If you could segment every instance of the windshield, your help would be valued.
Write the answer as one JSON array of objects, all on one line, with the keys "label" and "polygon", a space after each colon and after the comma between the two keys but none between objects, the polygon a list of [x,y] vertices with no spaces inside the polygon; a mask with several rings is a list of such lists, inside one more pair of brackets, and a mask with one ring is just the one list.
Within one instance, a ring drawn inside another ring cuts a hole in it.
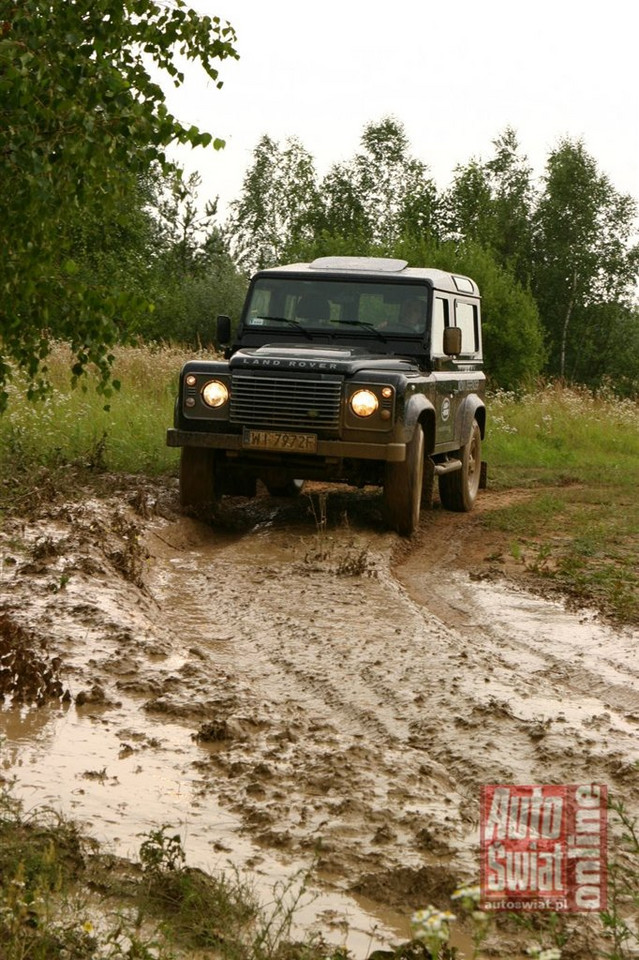
[{"label": "windshield", "polygon": [[424,337],[428,305],[428,290],[424,285],[378,283],[359,280],[334,279],[330,280],[264,277],[256,281],[244,318],[244,328],[257,332],[264,327],[295,327],[304,331],[306,336],[315,331],[323,333],[349,333],[358,332],[384,341],[393,336]]}]

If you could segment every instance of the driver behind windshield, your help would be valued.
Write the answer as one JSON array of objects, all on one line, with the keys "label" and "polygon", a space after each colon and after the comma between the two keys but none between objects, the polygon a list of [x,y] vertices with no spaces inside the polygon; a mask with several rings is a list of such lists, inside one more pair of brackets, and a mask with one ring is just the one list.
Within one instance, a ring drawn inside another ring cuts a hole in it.
[{"label": "driver behind windshield", "polygon": [[422,332],[424,328],[425,314],[425,305],[423,301],[412,299],[404,302],[400,310],[399,325],[410,329],[415,332]]},{"label": "driver behind windshield", "polygon": [[399,316],[395,319],[385,319],[382,323],[378,325],[378,330],[387,331],[418,333],[423,333],[425,328],[426,306],[424,301],[417,299],[411,299],[402,302],[399,313]]}]

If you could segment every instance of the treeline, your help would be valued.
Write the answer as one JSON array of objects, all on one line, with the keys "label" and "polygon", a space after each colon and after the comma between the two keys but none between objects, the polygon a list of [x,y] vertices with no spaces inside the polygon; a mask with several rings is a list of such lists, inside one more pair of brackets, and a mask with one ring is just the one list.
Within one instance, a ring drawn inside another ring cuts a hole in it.
[{"label": "treeline", "polygon": [[635,200],[617,191],[581,141],[562,140],[549,155],[543,176],[537,182],[511,127],[498,136],[487,159],[474,158],[456,168],[449,187],[438,191],[425,163],[413,156],[402,124],[390,117],[365,127],[358,152],[349,160],[334,165],[323,179],[318,179],[313,158],[295,137],[281,145],[265,135],[258,144],[224,232],[235,262],[246,271],[271,264],[330,254],[398,256],[415,265],[427,265],[467,273],[478,281],[483,297],[487,367],[495,383],[509,388],[543,373],[596,387],[607,380],[623,393],[639,391],[639,314],[636,301],[639,247],[631,241],[637,213]]},{"label": "treeline", "polygon": [[536,181],[511,128],[496,139],[488,159],[472,159],[454,169],[449,187],[439,191],[423,161],[413,156],[402,124],[389,117],[365,127],[358,151],[319,179],[313,157],[295,137],[279,144],[266,135],[259,142],[229,216],[222,222],[213,203],[203,204],[198,177],[187,178],[167,157],[168,146],[179,144],[219,149],[223,142],[172,117],[155,75],[163,73],[178,86],[184,79],[176,53],[182,48],[218,84],[218,63],[235,56],[233,28],[214,17],[202,16],[182,2],[85,0],[51,6],[50,0],[23,0],[0,6],[0,178],[0,411],[7,404],[7,385],[17,368],[25,375],[31,396],[46,390],[48,353],[54,340],[70,341],[74,354],[72,378],[80,378],[90,364],[100,372],[102,389],[108,394],[113,344],[132,338],[209,344],[213,339],[216,313],[238,319],[249,273],[257,267],[329,254],[397,256],[414,265],[433,266],[471,274],[482,290],[487,366],[494,383],[511,388],[542,373],[594,386],[610,380],[621,393],[639,393],[639,318],[635,298],[639,253],[633,242],[636,201],[616,190],[580,141],[564,140],[550,153],[543,176]]},{"label": "treeline", "polygon": [[133,328],[147,339],[209,344],[214,338],[214,315],[223,312],[238,320],[248,276],[258,268],[331,254],[392,256],[406,259],[411,265],[427,265],[469,274],[478,281],[483,299],[486,366],[494,384],[511,389],[542,374],[597,387],[606,382],[625,395],[639,392],[639,312],[635,298],[639,263],[639,248],[631,240],[637,212],[634,199],[617,191],[581,141],[562,140],[549,155],[543,176],[536,181],[510,127],[493,142],[491,156],[458,165],[446,190],[438,190],[424,163],[412,155],[404,129],[398,121],[388,118],[365,127],[358,152],[349,160],[334,165],[320,180],[313,157],[295,137],[279,144],[266,135],[257,143],[239,195],[222,223],[213,202],[200,211],[198,177],[147,175],[127,204],[128,231],[122,232],[122,217],[106,257],[104,230],[97,245],[90,231],[78,260],[86,263],[98,245],[101,262],[91,261],[90,269],[105,279],[127,273],[154,308],[138,317]]},{"label": "treeline", "polygon": [[211,344],[215,337],[215,317],[220,311],[239,318],[248,280],[232,259],[226,235],[218,221],[216,201],[200,204],[200,177],[196,174],[186,177],[179,168],[165,171],[157,164],[131,184],[115,217],[107,221],[86,215],[75,223],[69,253],[84,283],[124,291],[130,296],[129,309],[120,316],[123,335],[128,338],[189,344],[194,347]]}]

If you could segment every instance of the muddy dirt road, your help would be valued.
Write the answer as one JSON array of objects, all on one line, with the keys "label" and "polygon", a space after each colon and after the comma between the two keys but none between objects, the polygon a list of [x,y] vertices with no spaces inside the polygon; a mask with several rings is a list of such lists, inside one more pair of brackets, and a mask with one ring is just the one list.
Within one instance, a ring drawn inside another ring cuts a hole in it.
[{"label": "muddy dirt road", "polygon": [[[636,813],[639,782],[639,696],[636,632],[601,625],[593,614],[568,612],[560,602],[528,594],[495,573],[495,550],[474,518],[432,511],[412,545],[383,530],[375,493],[228,502],[214,523],[179,515],[174,485],[112,477],[108,495],[32,506],[25,517],[7,521],[1,536],[0,618],[5,709],[0,714],[2,772],[29,805],[48,803],[70,814],[125,855],[137,852],[140,833],[160,824],[173,824],[184,837],[190,863],[211,869],[246,868],[268,885],[313,863],[317,897],[300,922],[334,928],[339,939],[351,928],[351,946],[401,935],[411,910],[428,902],[443,904],[459,881],[477,878],[478,801],[481,784],[603,782]],[[488,490],[478,508],[488,511],[500,498]]]}]

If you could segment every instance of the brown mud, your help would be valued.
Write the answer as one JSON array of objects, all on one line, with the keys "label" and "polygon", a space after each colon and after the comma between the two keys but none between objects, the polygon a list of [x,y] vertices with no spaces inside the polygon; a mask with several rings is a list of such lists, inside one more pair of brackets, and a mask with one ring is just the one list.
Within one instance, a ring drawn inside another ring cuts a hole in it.
[{"label": "brown mud", "polygon": [[[214,519],[181,516],[174,483],[115,477],[109,495],[40,505],[27,516],[8,518],[0,534],[0,745],[3,776],[28,806],[47,804],[70,815],[123,856],[135,856],[142,833],[165,823],[181,831],[191,866],[249,871],[263,892],[311,867],[314,900],[299,912],[299,925],[320,930],[363,955],[370,945],[406,937],[410,912],[431,902],[446,908],[456,884],[478,878],[479,790],[483,783],[603,783],[636,814],[639,779],[638,631],[603,624],[592,611],[571,611],[561,601],[527,592],[511,577],[497,533],[489,540],[476,514],[456,515],[433,509],[410,544],[383,528],[377,492],[313,493],[291,502],[267,497],[225,502]],[[495,508],[506,495],[485,491],[477,511]]]}]

